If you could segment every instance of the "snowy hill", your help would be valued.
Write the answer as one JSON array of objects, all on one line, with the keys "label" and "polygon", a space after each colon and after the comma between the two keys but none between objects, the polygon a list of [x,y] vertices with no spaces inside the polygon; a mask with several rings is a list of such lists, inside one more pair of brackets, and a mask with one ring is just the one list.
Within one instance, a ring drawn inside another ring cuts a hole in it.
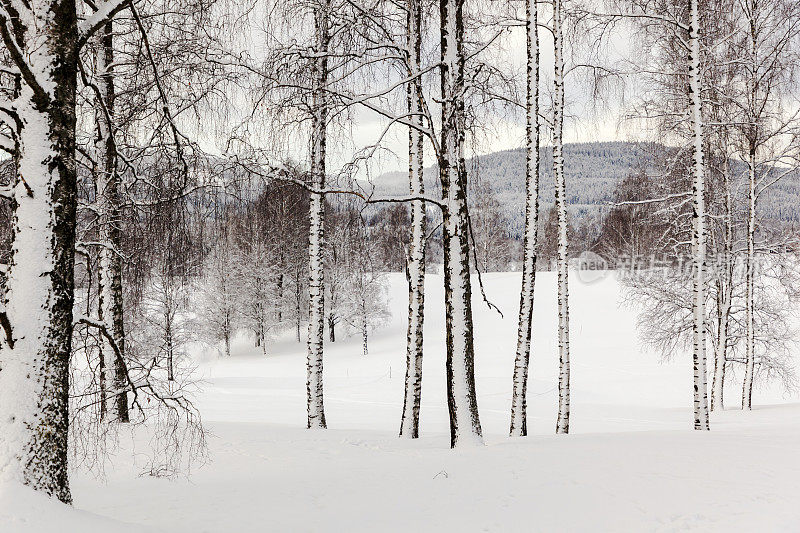
[{"label": "snowy hill", "polygon": [[[612,142],[565,144],[565,173],[567,182],[568,204],[575,224],[586,217],[596,216],[607,208],[607,203],[612,200],[615,187],[626,175],[651,161],[656,153],[665,148],[656,144],[655,143]],[[501,204],[505,205],[512,235],[521,238],[524,223],[525,167],[525,152],[522,148],[483,155],[468,162],[471,179],[485,180],[490,183]],[[800,175],[792,175],[785,178],[766,192],[760,200],[760,208],[769,218],[785,221],[800,222],[800,206],[797,201],[800,196]],[[552,149],[544,146],[541,150],[540,192],[543,209],[548,209],[554,202],[554,180],[552,172]],[[407,173],[391,171],[374,179],[376,190],[381,194],[407,194]],[[426,187],[432,191],[438,191],[436,167],[425,168]],[[734,169],[742,167],[734,164]]]},{"label": "snowy hill", "polygon": [[[635,312],[618,306],[620,287],[612,275],[572,278],[572,415],[570,435],[554,435],[557,379],[555,277],[546,271],[537,276],[534,347],[528,398],[530,437],[510,440],[507,436],[519,284],[519,274],[485,274],[488,295],[504,312],[504,319],[476,298],[476,376],[480,414],[487,445],[478,449],[450,451],[445,398],[443,297],[440,276],[428,275],[427,283],[421,438],[413,442],[398,439],[404,371],[406,288],[402,274],[390,275],[391,323],[371,336],[369,356],[362,356],[358,337],[346,338],[325,346],[325,399],[329,431],[305,430],[305,346],[288,337],[272,343],[268,357],[241,338],[230,360],[196,354],[205,385],[198,401],[211,432],[211,461],[186,479],[169,480],[135,476],[140,471],[119,453],[105,483],[80,473],[72,477],[77,509],[168,532],[358,531],[797,531],[800,525],[796,496],[800,493],[800,398],[768,387],[758,391],[753,412],[738,411],[739,383],[727,384],[728,412],[713,414],[711,433],[692,432],[690,354],[678,353],[667,364],[640,350],[635,333]],[[21,531],[38,531],[29,521]]]},{"label": "snowy hill", "polygon": [[[599,213],[612,198],[617,183],[639,165],[640,161],[649,159],[649,145],[621,142],[569,144],[565,146],[565,171],[567,182],[569,206],[573,217],[581,218]],[[506,206],[506,214],[512,234],[521,238],[524,221],[524,205],[525,183],[524,179],[525,149],[515,149],[483,155],[468,162],[470,179],[484,180],[491,185],[500,203]],[[542,151],[540,183],[541,202],[545,210],[554,203],[554,181],[552,171],[552,149],[546,146]],[[400,172],[385,173],[375,179],[376,190],[382,194],[403,194],[407,192],[407,174]],[[427,190],[438,191],[436,167],[424,169]]]}]

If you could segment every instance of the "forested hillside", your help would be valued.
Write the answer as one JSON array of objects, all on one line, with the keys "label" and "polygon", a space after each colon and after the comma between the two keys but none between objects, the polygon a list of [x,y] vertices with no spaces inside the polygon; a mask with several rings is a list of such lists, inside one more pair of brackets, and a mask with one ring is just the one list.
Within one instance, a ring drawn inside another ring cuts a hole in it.
[{"label": "forested hillside", "polygon": [[[586,217],[595,217],[606,210],[620,181],[634,170],[650,166],[654,156],[666,148],[658,143],[615,142],[577,143],[565,145],[565,168],[569,204],[573,226],[584,225]],[[485,182],[492,188],[498,201],[504,206],[511,238],[521,239],[524,222],[525,184],[525,148],[520,148],[483,155],[468,161],[468,169],[475,181]],[[787,176],[765,192],[760,201],[759,208],[766,219],[796,222],[800,220],[800,176]],[[542,212],[546,213],[554,202],[554,185],[551,147],[541,147],[540,188]],[[403,194],[407,189],[407,172],[388,172],[375,179],[376,194]],[[436,166],[425,168],[426,190],[438,191]],[[746,177],[743,166],[732,164],[734,171],[741,171],[742,188]]]}]

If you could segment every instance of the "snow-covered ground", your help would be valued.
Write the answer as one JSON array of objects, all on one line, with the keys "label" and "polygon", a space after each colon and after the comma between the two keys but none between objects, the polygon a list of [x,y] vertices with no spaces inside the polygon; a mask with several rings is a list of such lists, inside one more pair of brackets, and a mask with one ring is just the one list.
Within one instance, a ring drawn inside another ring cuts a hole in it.
[{"label": "snow-covered ground", "polygon": [[710,434],[691,431],[691,355],[681,352],[666,364],[640,349],[635,330],[635,312],[619,306],[620,288],[612,275],[587,280],[571,277],[572,411],[569,435],[555,435],[557,358],[554,273],[537,273],[534,349],[529,390],[529,438],[507,438],[520,275],[512,273],[484,275],[488,297],[504,311],[504,319],[476,298],[476,374],[480,414],[487,445],[478,449],[450,450],[445,397],[443,296],[440,276],[427,276],[421,439],[413,442],[398,439],[405,365],[405,279],[400,275],[390,276],[391,323],[370,337],[370,355],[363,356],[357,335],[325,346],[325,401],[329,431],[307,431],[305,427],[305,348],[288,336],[271,345],[267,358],[241,338],[230,360],[202,359],[198,367],[206,382],[198,402],[210,431],[210,462],[185,478],[170,480],[137,476],[138,471],[122,451],[103,481],[78,473],[71,479],[77,512],[67,511],[32,494],[0,495],[0,531],[77,530],[68,524],[86,523],[85,531],[237,532],[297,531],[800,531],[800,398],[769,388],[757,390],[753,412],[738,411],[739,382],[728,383],[728,412],[713,414]]}]

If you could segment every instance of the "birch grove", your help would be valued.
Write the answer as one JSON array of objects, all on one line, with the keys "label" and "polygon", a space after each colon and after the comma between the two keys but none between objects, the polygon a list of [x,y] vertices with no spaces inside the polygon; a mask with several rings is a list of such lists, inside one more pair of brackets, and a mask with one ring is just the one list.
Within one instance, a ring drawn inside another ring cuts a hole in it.
[{"label": "birch grove", "polygon": [[[150,477],[172,477],[206,457],[207,445],[198,399],[204,388],[195,369],[209,361],[233,368],[244,354],[255,369],[299,361],[307,390],[286,394],[306,409],[287,410],[305,429],[326,430],[325,389],[335,391],[336,418],[351,403],[385,406],[393,428],[414,448],[423,432],[423,359],[427,388],[441,382],[440,404],[429,408],[447,409],[450,448],[484,445],[478,402],[510,418],[509,437],[529,435],[529,390],[536,384],[536,408],[557,400],[556,434],[570,433],[572,380],[581,393],[583,375],[571,376],[571,339],[578,348],[591,328],[571,321],[613,284],[633,312],[643,349],[683,364],[686,406],[691,395],[693,430],[708,431],[735,392],[749,411],[760,383],[800,390],[794,362],[800,316],[800,238],[796,195],[800,169],[800,5],[794,0],[613,0],[589,5],[566,0],[483,2],[479,0],[256,0],[240,3],[218,0],[0,0],[0,231],[0,482],[26,486],[70,505],[70,470],[102,471],[122,449]],[[344,399],[355,365],[370,365],[367,384],[392,390],[390,401]],[[575,110],[602,107],[612,80],[620,86],[606,117]],[[596,286],[578,271],[597,258],[603,283]],[[533,299],[552,280],[556,295],[549,309]],[[557,368],[557,373],[529,379],[534,363]],[[637,142],[594,143],[605,135],[622,138],[624,129]],[[258,380],[259,394],[268,395],[277,374]],[[497,290],[514,274],[520,293]],[[502,392],[482,387],[493,378],[504,383]],[[334,348],[333,372],[325,369],[327,349]],[[619,37],[636,50],[611,50]],[[398,364],[406,366],[402,385],[395,380]],[[490,374],[497,360],[506,367],[502,375]]]}]

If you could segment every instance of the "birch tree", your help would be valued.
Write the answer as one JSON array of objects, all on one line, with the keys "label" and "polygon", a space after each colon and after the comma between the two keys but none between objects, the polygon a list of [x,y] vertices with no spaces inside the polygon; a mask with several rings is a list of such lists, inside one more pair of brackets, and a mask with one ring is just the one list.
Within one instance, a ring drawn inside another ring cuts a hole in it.
[{"label": "birch tree", "polygon": [[[691,260],[683,251],[690,228],[691,198],[686,193],[692,163],[681,149],[673,149],[675,155],[666,157],[667,169],[657,172],[663,162],[654,161],[651,176],[647,176],[639,194],[621,202],[606,219],[616,218],[614,210],[644,207],[637,231],[649,244],[645,250],[648,259],[655,258],[655,262],[640,262],[622,276],[625,301],[638,310],[637,328],[644,345],[657,351],[665,361],[691,350],[694,324]],[[744,368],[746,336],[744,242],[742,228],[747,210],[747,194],[734,194],[742,185],[747,188],[746,168],[738,163],[739,172],[732,172],[722,158],[724,151],[714,150],[709,167],[710,182],[706,192],[710,220],[716,221],[708,241],[714,252],[709,270],[710,276],[706,326],[710,344],[715,352],[715,408],[721,410],[725,380],[730,381],[730,369]],[[754,291],[754,319],[762,382],[777,381],[788,391],[795,390],[795,375],[785,357],[795,342],[796,333],[791,326],[796,309],[786,301],[792,294],[785,289],[793,284],[797,274],[793,257],[774,248],[776,260],[758,269]],[[732,125],[731,121],[722,123],[724,128],[717,127],[714,141]],[[721,115],[713,115],[717,124]],[[733,144],[719,146],[726,149]]]},{"label": "birch tree", "polygon": [[[164,358],[165,374],[146,368],[154,359],[147,347],[159,352],[165,338],[175,337],[161,327],[170,323],[165,312],[158,321],[146,309],[154,299],[166,302],[168,293],[186,288],[185,272],[176,273],[176,261],[185,261],[184,253],[160,255],[160,240],[141,234],[156,230],[153,222],[162,216],[176,222],[187,217],[172,217],[187,207],[172,205],[202,187],[204,162],[182,130],[185,115],[201,110],[222,78],[220,70],[205,59],[213,55],[215,24],[210,22],[212,0],[157,0],[135,3],[123,2],[124,9],[98,26],[97,35],[89,39],[77,65],[81,89],[78,94],[77,157],[79,189],[76,259],[87,265],[96,260],[97,295],[89,291],[85,315],[77,317],[76,339],[92,340],[72,352],[70,404],[72,461],[95,469],[107,458],[105,444],[115,445],[116,428],[107,422],[129,421],[163,429],[147,451],[153,453],[153,464],[172,461],[164,455],[188,457],[175,452],[176,448],[195,449],[192,437],[203,433],[190,399],[179,394],[174,363],[178,342],[164,343],[172,355]],[[179,432],[190,438],[161,447]],[[151,242],[149,248],[137,248],[143,237]],[[89,379],[85,374],[96,367],[99,377]],[[98,6],[87,2],[86,11],[93,12]],[[154,290],[160,276],[164,290]],[[172,229],[161,234],[172,240]],[[202,38],[194,29],[204,27]],[[191,373],[186,373],[186,381],[192,384]],[[205,58],[196,53],[202,48]]]},{"label": "birch tree", "polygon": [[637,112],[641,117],[657,119],[664,131],[677,134],[681,140],[688,139],[688,151],[691,155],[689,197],[691,207],[689,236],[692,295],[692,309],[693,425],[696,430],[709,430],[707,387],[707,326],[706,302],[708,297],[707,276],[707,212],[705,201],[707,183],[705,153],[707,147],[704,116],[704,93],[708,88],[703,75],[705,62],[701,52],[706,50],[704,39],[706,28],[702,25],[704,18],[701,14],[699,0],[689,0],[672,4],[648,0],[633,0],[627,3],[632,8],[622,15],[638,21],[655,38],[654,45],[658,51],[652,54],[656,64],[636,68],[655,81],[657,94],[664,97],[660,100],[648,98]]},{"label": "birch tree", "polygon": [[342,295],[343,319],[352,331],[356,331],[361,337],[363,355],[368,355],[368,339],[370,330],[384,324],[390,315],[386,303],[385,277],[376,269],[375,260],[378,249],[375,242],[370,236],[364,222],[355,206],[350,205],[347,211],[346,228],[346,243],[344,249],[344,261],[346,273],[344,277]]},{"label": "birch tree", "polygon": [[464,155],[465,128],[464,31],[464,0],[440,0],[441,64],[441,120],[439,170],[442,191],[445,311],[446,315],[446,367],[451,447],[467,444],[482,444],[482,432],[478,412],[474,375],[474,347],[471,299],[469,224],[467,201],[467,176]]},{"label": "birch tree", "polygon": [[558,250],[557,254],[558,298],[558,315],[559,319],[558,332],[559,360],[559,404],[556,433],[569,433],[570,394],[569,331],[568,272],[568,225],[566,203],[566,187],[564,171],[563,148],[564,92],[564,54],[563,0],[553,0],[554,70],[553,135],[553,165],[555,180],[555,198],[558,217]]},{"label": "birch tree", "polygon": [[734,251],[735,241],[735,225],[734,221],[733,186],[730,165],[730,159],[727,141],[727,135],[723,134],[718,156],[716,160],[721,179],[719,184],[722,191],[722,210],[720,227],[712,235],[719,253],[713,273],[715,288],[716,337],[713,341],[714,363],[710,406],[712,411],[724,409],[724,390],[726,370],[730,348],[731,321],[735,284],[735,267],[736,259]]},{"label": "birch tree", "polygon": [[[308,428],[325,428],[326,424],[323,399],[323,342],[325,313],[324,308],[324,224],[325,204],[324,195],[318,191],[310,194],[309,213],[310,224],[309,235],[309,320],[307,346],[307,386]],[[329,30],[330,0],[319,0],[314,7],[315,42],[314,47],[315,56],[312,60],[311,148],[310,153],[311,164],[310,181],[312,188],[319,190],[324,189],[326,176],[326,152],[328,109],[326,87],[328,80],[328,56],[330,40]]]},{"label": "birch tree", "polygon": [[[400,437],[417,438],[419,434],[419,416],[421,404],[425,273],[426,247],[426,206],[424,200],[416,200],[411,203],[411,214],[406,269],[408,284],[409,311],[407,331],[405,388],[400,430]],[[425,194],[423,171],[423,147],[424,137],[421,131],[424,119],[422,84],[420,77],[422,36],[422,0],[407,0],[406,49],[409,81],[406,87],[409,117],[418,127],[408,127],[409,143],[408,174],[409,178],[409,191],[412,196],[421,196]]]},{"label": "birch tree", "polygon": [[203,321],[205,334],[212,343],[222,343],[221,353],[227,357],[231,356],[231,341],[237,329],[241,313],[240,306],[242,291],[239,265],[235,263],[236,257],[227,229],[223,228],[217,243],[208,254],[204,267],[202,283],[198,286],[201,299],[200,304],[200,315]]},{"label": "birch tree", "polygon": [[[312,2],[291,2],[284,13],[276,13],[275,18],[289,26],[285,28],[273,27],[275,34],[266,36],[272,49],[264,66],[244,65],[248,71],[257,72],[257,81],[262,84],[256,97],[255,108],[267,99],[275,108],[268,109],[287,130],[293,125],[302,125],[302,134],[307,138],[309,170],[300,178],[283,165],[273,165],[274,153],[263,156],[264,150],[253,149],[259,157],[251,169],[266,178],[293,182],[309,192],[308,278],[307,399],[307,428],[326,428],[323,395],[323,340],[326,316],[325,307],[325,196],[337,192],[335,181],[348,179],[361,157],[333,172],[329,169],[326,155],[330,122],[346,114],[349,107],[356,104],[356,97],[344,87],[360,74],[365,66],[377,62],[360,48],[363,19],[368,17],[368,10],[356,4],[331,0],[316,0]],[[298,34],[296,24],[299,19],[313,24],[313,32]]]},{"label": "birch tree", "polygon": [[113,134],[115,107],[114,67],[114,30],[112,18],[97,33],[95,50],[96,98],[95,121],[97,131],[95,139],[97,210],[100,220],[98,226],[98,241],[104,244],[99,249],[100,258],[98,273],[98,318],[109,325],[113,339],[122,356],[118,357],[105,339],[101,339],[101,374],[100,378],[101,416],[105,416],[109,405],[111,405],[110,419],[120,422],[129,422],[125,360],[125,340],[123,310],[121,239],[121,179],[117,164],[117,149]]},{"label": "birch tree", "polygon": [[66,502],[71,502],[67,473],[67,417],[68,367],[73,325],[76,186],[75,146],[76,124],[77,53],[85,42],[122,4],[113,0],[101,3],[97,12],[79,24],[75,3],[69,0],[52,0],[34,4],[4,2],[0,7],[0,35],[12,61],[12,74],[19,86],[13,97],[2,103],[2,118],[12,133],[2,139],[3,148],[14,155],[17,171],[14,183],[3,192],[14,199],[12,258],[6,288],[3,316],[5,340],[0,357],[0,400],[2,476],[23,483]]},{"label": "birch tree", "polygon": [[526,0],[526,94],[526,185],[525,228],[523,244],[523,266],[517,336],[517,344],[513,376],[513,384],[510,431],[511,436],[527,436],[527,425],[526,398],[528,373],[530,358],[535,276],[536,268],[536,250],[539,219],[539,101],[539,49],[537,4],[532,0]]},{"label": "birch tree", "polygon": [[689,0],[688,42],[689,101],[692,144],[693,170],[692,196],[693,222],[692,232],[693,312],[694,428],[698,430],[709,430],[709,422],[707,398],[706,339],[706,315],[705,311],[706,295],[705,279],[707,262],[706,255],[706,237],[705,178],[703,106],[701,93],[700,32],[700,18],[698,0]]},{"label": "birch tree", "polygon": [[740,60],[741,81],[739,94],[728,94],[738,108],[736,133],[738,152],[747,169],[747,209],[745,271],[746,344],[745,367],[742,391],[742,409],[750,409],[756,361],[755,300],[756,264],[766,243],[757,244],[757,203],[760,196],[771,186],[796,169],[800,148],[796,141],[796,134],[800,121],[796,110],[785,108],[798,104],[793,88],[799,58],[800,20],[800,7],[794,2],[765,2],[761,0],[744,0],[737,5],[741,11],[742,35],[735,41],[733,54]]},{"label": "birch tree", "polygon": [[500,203],[489,181],[476,176],[470,183],[469,192],[471,239],[474,248],[473,259],[474,270],[482,272],[506,272],[513,259],[514,243],[509,236],[509,224],[505,214],[505,206]]},{"label": "birch tree", "polygon": [[734,301],[736,297],[737,280],[736,269],[739,227],[738,212],[738,181],[731,164],[734,153],[732,135],[736,111],[729,96],[736,86],[737,64],[738,60],[731,44],[735,41],[730,37],[737,34],[736,3],[729,0],[718,0],[709,3],[708,9],[714,11],[715,15],[706,26],[707,39],[714,45],[707,48],[706,75],[708,89],[707,106],[710,126],[707,133],[707,167],[709,171],[709,244],[715,259],[712,263],[710,290],[712,294],[709,327],[714,358],[710,407],[712,411],[724,409],[724,394],[727,366],[735,343],[731,336],[735,326],[733,320],[735,316]]}]

